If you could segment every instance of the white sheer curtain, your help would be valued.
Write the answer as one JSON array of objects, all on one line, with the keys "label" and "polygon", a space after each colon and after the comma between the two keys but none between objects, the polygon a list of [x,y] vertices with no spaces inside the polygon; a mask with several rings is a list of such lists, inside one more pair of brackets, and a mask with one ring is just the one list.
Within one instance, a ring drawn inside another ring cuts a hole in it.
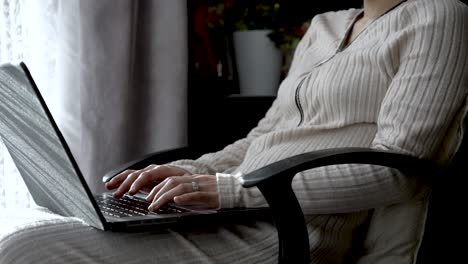
[{"label": "white sheer curtain", "polygon": [[[39,1],[29,0],[2,0],[0,6],[0,64],[7,63],[18,63],[22,61],[27,61],[30,69],[40,87],[49,87],[55,75],[56,53],[56,44],[57,33],[55,24],[58,4],[58,0],[43,0]],[[6,208],[31,207],[35,205],[10,156],[0,139],[0,208]]]},{"label": "white sheer curtain", "polygon": [[[142,0],[138,1],[116,0],[0,0],[0,63],[25,61],[28,66],[68,143],[91,189],[96,192],[103,191],[100,176],[114,166],[143,154],[158,150],[186,145],[186,83],[187,79],[186,0],[167,1],[163,0]],[[3,146],[0,146],[0,207],[27,207],[32,204],[25,188]]]}]

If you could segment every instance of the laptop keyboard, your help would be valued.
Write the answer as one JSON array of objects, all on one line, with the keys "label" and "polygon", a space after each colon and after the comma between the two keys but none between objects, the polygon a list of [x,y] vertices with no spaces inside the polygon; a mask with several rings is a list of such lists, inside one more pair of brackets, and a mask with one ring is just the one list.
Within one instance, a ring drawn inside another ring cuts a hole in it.
[{"label": "laptop keyboard", "polygon": [[159,214],[170,214],[187,212],[188,211],[168,204],[164,206],[157,211],[151,212],[147,209],[149,207],[150,203],[145,200],[127,195],[125,195],[120,199],[116,199],[109,195],[102,195],[94,197],[96,200],[102,212],[110,216],[117,217],[143,216],[154,213]]}]

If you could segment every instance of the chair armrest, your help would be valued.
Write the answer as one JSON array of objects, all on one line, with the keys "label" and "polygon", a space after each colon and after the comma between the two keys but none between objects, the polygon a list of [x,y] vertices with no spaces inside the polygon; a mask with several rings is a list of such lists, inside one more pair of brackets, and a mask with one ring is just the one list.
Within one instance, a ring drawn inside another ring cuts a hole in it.
[{"label": "chair armrest", "polygon": [[[395,168],[406,174],[410,174],[416,176],[423,176],[433,175],[441,169],[434,165],[432,161],[421,159],[404,154],[387,151],[368,148],[336,148],[332,149],[327,149],[310,152],[297,155],[278,161],[256,170],[243,176],[243,186],[248,188],[269,181],[291,182],[294,175],[302,171],[324,166],[342,164],[363,164],[378,165]],[[282,176],[288,175],[287,178]],[[434,179],[426,179],[431,181]]]},{"label": "chair armrest", "polygon": [[182,147],[184,148],[179,148],[161,151],[154,152],[143,156],[134,160],[125,163],[115,168],[108,172],[103,176],[102,181],[105,183],[109,181],[114,177],[120,173],[128,169],[140,169],[145,167],[151,164],[162,164],[170,162],[175,160],[187,158],[188,159],[196,157],[198,153],[194,150],[187,147]]},{"label": "chair armrest", "polygon": [[309,263],[309,245],[308,234],[302,210],[291,186],[293,177],[300,172],[306,170],[324,166],[340,164],[362,164],[379,165],[394,168],[409,176],[422,177],[431,184],[437,174],[442,170],[429,160],[425,160],[403,154],[366,148],[338,148],[336,149],[327,149],[301,154],[275,162],[271,164],[244,175],[242,185],[247,188],[257,186],[264,196],[270,207],[277,230],[279,242],[279,263]]}]

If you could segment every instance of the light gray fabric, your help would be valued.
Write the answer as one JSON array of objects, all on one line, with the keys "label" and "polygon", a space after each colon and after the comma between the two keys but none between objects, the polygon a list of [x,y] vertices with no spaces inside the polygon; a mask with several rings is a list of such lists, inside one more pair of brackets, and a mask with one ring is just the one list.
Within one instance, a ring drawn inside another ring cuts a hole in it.
[{"label": "light gray fabric", "polygon": [[84,224],[79,219],[58,216],[43,208],[31,210],[8,210],[0,216],[0,263],[5,264],[19,263],[24,264],[32,263],[37,264],[74,263],[81,264],[152,263],[160,264],[198,263],[202,264],[213,263],[236,263],[240,264],[255,263],[275,263],[277,259],[277,237],[276,230],[271,223],[259,221],[246,221],[244,225],[228,224],[221,226],[209,224],[195,228],[131,233],[116,233],[100,231]]},{"label": "light gray fabric", "polygon": [[169,1],[84,0],[59,0],[58,19],[59,49],[61,53],[57,61],[57,85],[60,89],[60,105],[54,113],[89,184],[94,192],[103,190],[101,176],[116,165],[153,151],[183,146],[186,142],[186,110],[187,50],[186,27],[186,4],[185,0]]}]

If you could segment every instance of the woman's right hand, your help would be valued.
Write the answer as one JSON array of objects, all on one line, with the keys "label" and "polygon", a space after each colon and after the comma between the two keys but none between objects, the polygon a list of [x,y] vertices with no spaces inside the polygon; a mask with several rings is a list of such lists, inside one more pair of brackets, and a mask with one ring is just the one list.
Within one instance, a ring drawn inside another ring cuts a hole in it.
[{"label": "woman's right hand", "polygon": [[113,193],[113,197],[117,199],[121,198],[127,191],[129,195],[133,195],[140,191],[145,192],[149,192],[152,188],[165,179],[172,176],[177,176],[190,175],[187,171],[179,168],[165,165],[150,165],[144,169],[138,170],[127,170],[112,178],[105,186],[109,190],[118,189]]}]

